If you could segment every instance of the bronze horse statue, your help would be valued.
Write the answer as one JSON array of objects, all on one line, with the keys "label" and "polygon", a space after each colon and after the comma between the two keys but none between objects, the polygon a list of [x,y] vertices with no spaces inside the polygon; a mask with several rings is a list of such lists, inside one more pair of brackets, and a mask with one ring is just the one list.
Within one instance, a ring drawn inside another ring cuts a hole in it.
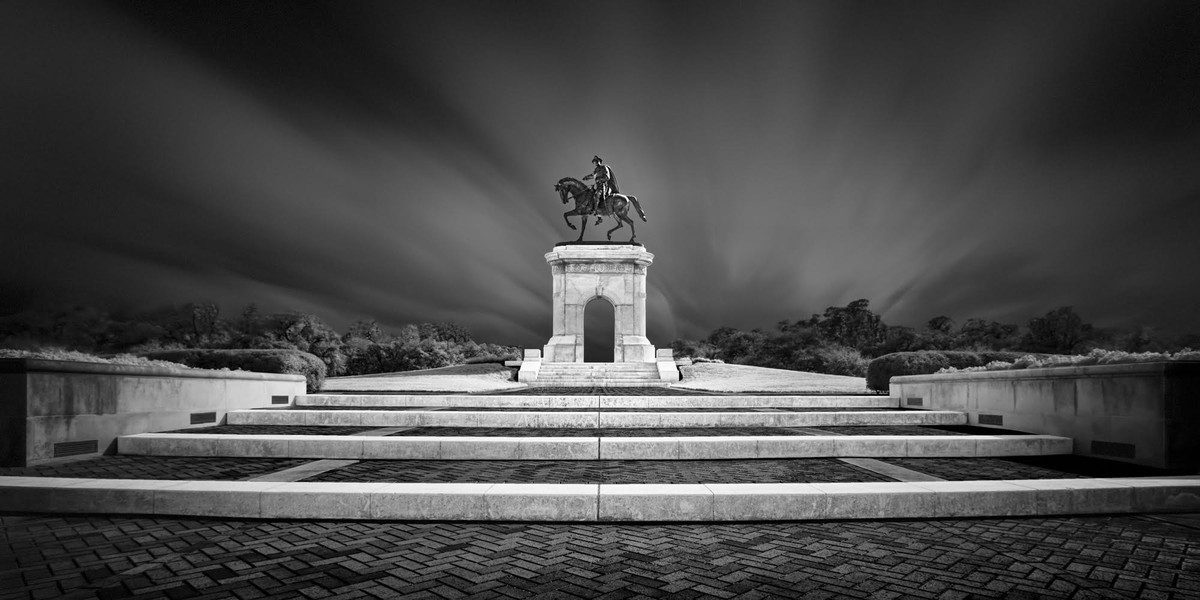
[{"label": "bronze horse statue", "polygon": [[575,208],[564,213],[564,219],[569,227],[573,230],[578,228],[568,219],[572,216],[581,216],[581,229],[578,241],[582,241],[586,228],[588,217],[594,214],[598,216],[596,224],[600,224],[602,216],[613,216],[617,221],[617,226],[607,232],[607,238],[611,241],[612,233],[628,223],[632,231],[630,242],[634,242],[636,237],[634,222],[628,215],[629,207],[633,206],[642,220],[646,221],[646,215],[636,197],[631,195],[615,194],[609,195],[607,203],[599,202],[595,190],[575,178],[566,177],[561,179],[555,184],[555,188],[564,204],[568,203],[572,197],[575,201]]}]

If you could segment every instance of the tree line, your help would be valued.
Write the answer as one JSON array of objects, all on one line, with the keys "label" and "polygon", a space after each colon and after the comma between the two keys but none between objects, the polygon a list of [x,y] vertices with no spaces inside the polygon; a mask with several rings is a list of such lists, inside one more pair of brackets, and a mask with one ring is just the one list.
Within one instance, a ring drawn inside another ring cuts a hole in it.
[{"label": "tree line", "polygon": [[1003,351],[1055,354],[1081,354],[1096,348],[1132,352],[1176,352],[1183,349],[1200,347],[1200,334],[1162,335],[1147,327],[1124,331],[1097,328],[1088,323],[1070,306],[1061,307],[1029,320],[1024,327],[971,317],[960,323],[946,316],[933,317],[921,328],[887,325],[879,315],[870,310],[868,300],[860,299],[841,307],[831,307],[806,319],[780,321],[772,332],[758,328],[746,331],[728,327],[717,328],[702,340],[677,339],[670,345],[677,355],[758,366],[835,374],[863,376],[871,359],[890,353],[927,350],[952,350],[978,352]]},{"label": "tree line", "polygon": [[313,354],[325,363],[329,376],[351,375],[433,368],[469,362],[490,362],[518,358],[517,348],[473,341],[470,330],[454,322],[407,324],[396,330],[385,330],[376,320],[361,320],[354,323],[341,335],[316,315],[298,311],[262,313],[255,304],[249,304],[236,317],[225,319],[216,303],[204,302],[168,306],[139,312],[112,313],[93,307],[78,305],[27,311],[0,318],[0,347],[20,349],[41,349],[49,346],[96,354],[142,354],[166,350],[203,349],[293,349]]},{"label": "tree line", "polygon": [[[356,321],[341,335],[314,314],[295,311],[263,314],[253,303],[231,318],[224,317],[216,303],[202,302],[168,306],[145,311],[112,313],[93,307],[79,305],[28,311],[0,318],[0,348],[35,349],[51,346],[97,354],[141,354],[164,350],[201,349],[295,349],[313,354],[323,360],[330,376],[400,371],[519,358],[518,348],[474,342],[470,330],[453,322],[410,324],[388,331],[373,319]],[[721,360],[725,362],[833,374],[863,376],[869,360],[889,353],[920,350],[1005,351],[1056,354],[1081,354],[1095,348],[1133,352],[1176,352],[1185,348],[1200,348],[1200,335],[1161,335],[1146,326],[1132,331],[1103,330],[1086,322],[1068,305],[1029,320],[1024,327],[971,317],[960,323],[946,316],[933,317],[921,328],[888,325],[869,306],[869,300],[861,299],[796,321],[782,320],[772,330],[719,327],[702,340],[678,339],[670,344],[677,357]]]}]

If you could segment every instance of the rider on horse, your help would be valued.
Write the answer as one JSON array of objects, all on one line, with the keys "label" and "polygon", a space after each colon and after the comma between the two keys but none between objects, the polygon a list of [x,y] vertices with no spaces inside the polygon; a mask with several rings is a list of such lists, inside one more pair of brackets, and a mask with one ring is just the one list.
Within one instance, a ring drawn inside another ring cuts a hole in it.
[{"label": "rider on horse", "polygon": [[[594,185],[590,187],[583,181],[570,177],[561,178],[554,187],[564,205],[574,199],[575,208],[563,214],[563,218],[569,228],[581,230],[578,242],[582,243],[588,220],[593,215],[596,219],[596,225],[600,224],[604,216],[611,216],[617,221],[616,227],[607,232],[607,238],[611,241],[613,232],[627,224],[631,227],[630,243],[635,241],[634,221],[629,217],[630,208],[636,210],[636,215],[646,222],[647,217],[635,196],[620,193],[614,173],[599,156],[594,156],[592,161],[595,166],[593,173],[585,176],[583,180],[595,179]],[[576,227],[570,219],[573,215],[581,218],[581,227]]]},{"label": "rider on horse", "polygon": [[584,182],[594,178],[595,182],[594,189],[597,200],[597,205],[595,209],[597,214],[608,207],[608,197],[615,193],[619,193],[619,189],[617,183],[614,172],[609,166],[605,165],[602,158],[595,154],[591,162],[595,165],[594,172],[583,177]]}]

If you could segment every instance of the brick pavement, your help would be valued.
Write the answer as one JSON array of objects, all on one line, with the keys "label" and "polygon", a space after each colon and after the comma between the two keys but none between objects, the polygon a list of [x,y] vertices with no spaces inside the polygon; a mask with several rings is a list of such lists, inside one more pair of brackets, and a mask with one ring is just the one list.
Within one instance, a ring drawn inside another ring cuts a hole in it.
[{"label": "brick pavement", "polygon": [[1194,474],[1181,471],[1171,471],[1075,455],[1053,455],[1046,456],[992,458],[880,458],[884,462],[954,481],[1097,477],[1149,477]]},{"label": "brick pavement", "polygon": [[794,598],[1200,598],[1200,530],[1157,518],[1137,516],[921,521],[636,525],[618,524],[390,523],[306,521],[259,521],[90,517],[0,516],[0,598],[466,598],[622,598],[633,597]]},{"label": "brick pavement", "polygon": [[187,428],[160,432],[164,433],[195,434],[276,435],[323,435],[346,436],[359,434],[380,428],[376,426],[336,426],[314,425],[216,425],[207,427]]},{"label": "brick pavement", "polygon": [[0,476],[19,476],[120,479],[181,480],[221,480],[230,481],[241,480],[293,467],[310,461],[306,459],[265,458],[169,457],[112,455],[22,467],[0,467]]},{"label": "brick pavement", "polygon": [[[1033,464],[1019,462],[1006,458],[984,458],[978,457],[966,459],[921,458],[909,459],[879,458],[880,461],[951,481],[994,480],[1037,479],[1069,479],[1086,477],[1073,472],[1070,468],[1056,469]],[[1059,466],[1070,467],[1064,464]]]},{"label": "brick pavement", "polygon": [[[790,483],[878,481],[892,480],[832,458],[808,459],[685,460],[661,461],[608,460],[604,461],[488,461],[380,460],[360,461],[305,480],[309,481],[461,483],[470,482],[569,483]],[[20,468],[0,468],[0,476],[76,477],[114,479],[189,480],[249,480],[311,462],[305,459],[128,456],[114,455]],[[1174,475],[1178,473],[1080,457],[1055,457],[877,459],[888,463],[954,481]]]},{"label": "brick pavement", "polygon": [[[654,428],[624,427],[576,428],[480,427],[457,427],[424,426],[407,428],[388,435],[397,436],[513,437],[686,437],[705,436],[728,437],[757,436],[868,435],[971,435],[953,427],[943,428],[921,426],[823,427],[688,427]],[[247,425],[220,425],[207,427],[174,430],[162,433],[245,435],[357,435],[381,428],[373,426]]]},{"label": "brick pavement", "polygon": [[900,426],[873,425],[869,426],[814,426],[806,429],[822,432],[827,435],[886,435],[890,436],[899,435],[934,435],[938,436],[959,435],[979,435],[979,432],[968,432],[953,426],[936,427],[932,426]]},{"label": "brick pavement", "polygon": [[568,483],[609,484],[650,483],[677,484],[700,483],[811,483],[893,481],[887,477],[851,465],[837,459],[756,459],[752,460],[697,460],[675,461],[619,460],[560,461],[494,461],[472,460],[441,461],[411,460],[402,461],[366,460],[312,477],[305,481],[352,482],[491,483]]}]

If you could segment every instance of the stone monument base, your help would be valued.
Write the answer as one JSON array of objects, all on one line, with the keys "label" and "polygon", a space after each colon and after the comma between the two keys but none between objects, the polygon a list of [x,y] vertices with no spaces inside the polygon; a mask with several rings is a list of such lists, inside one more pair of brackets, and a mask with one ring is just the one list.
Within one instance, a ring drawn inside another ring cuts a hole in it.
[{"label": "stone monument base", "polygon": [[[614,357],[613,362],[656,362],[656,349],[646,337],[633,335],[618,335],[618,340],[614,348]],[[543,358],[548,362],[584,362],[584,341],[582,335],[553,336],[543,348]]]},{"label": "stone monument base", "polygon": [[[552,336],[541,350],[525,349],[517,381],[540,385],[572,387],[666,385],[680,379],[671,349],[657,350],[646,337],[646,272],[655,257],[640,245],[609,243],[563,243],[544,256],[551,267],[553,283],[553,323]],[[584,323],[586,306],[593,301],[609,302],[613,309],[613,363],[584,363]]]},{"label": "stone monument base", "polygon": [[613,306],[614,324],[614,362],[656,363],[656,350],[646,337],[646,272],[654,257],[640,245],[618,244],[562,244],[544,256],[551,266],[553,281],[553,335],[543,348],[542,358],[545,362],[566,363],[584,363],[584,314],[587,304],[597,299],[609,302]]}]

